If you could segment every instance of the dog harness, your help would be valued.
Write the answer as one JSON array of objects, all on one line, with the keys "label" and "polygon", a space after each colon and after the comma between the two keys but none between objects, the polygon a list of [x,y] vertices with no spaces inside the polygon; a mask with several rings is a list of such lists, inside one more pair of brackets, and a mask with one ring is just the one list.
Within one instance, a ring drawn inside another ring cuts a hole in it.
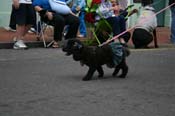
[{"label": "dog harness", "polygon": [[113,54],[113,61],[115,66],[116,66],[121,63],[123,56],[123,47],[120,43],[114,42],[112,42],[109,44],[112,50]]}]

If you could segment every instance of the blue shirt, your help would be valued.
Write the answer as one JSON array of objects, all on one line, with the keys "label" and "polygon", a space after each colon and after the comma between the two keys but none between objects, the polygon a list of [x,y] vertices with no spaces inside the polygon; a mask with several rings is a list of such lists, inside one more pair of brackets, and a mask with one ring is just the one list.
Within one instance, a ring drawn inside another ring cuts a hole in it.
[{"label": "blue shirt", "polygon": [[32,4],[35,8],[35,6],[40,6],[42,8],[46,10],[50,10],[51,11],[52,10],[48,0],[34,0]]},{"label": "blue shirt", "polygon": [[85,0],[66,0],[67,5],[68,4],[73,1],[73,7],[75,7],[79,6],[80,8],[84,8],[86,4]]},{"label": "blue shirt", "polygon": [[66,2],[68,0],[54,0],[57,1]]}]

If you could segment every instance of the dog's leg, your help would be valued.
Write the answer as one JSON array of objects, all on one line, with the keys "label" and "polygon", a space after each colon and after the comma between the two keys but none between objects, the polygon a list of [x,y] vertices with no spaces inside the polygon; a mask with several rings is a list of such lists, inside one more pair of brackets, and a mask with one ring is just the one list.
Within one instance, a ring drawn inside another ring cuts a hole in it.
[{"label": "dog's leg", "polygon": [[99,73],[98,77],[103,77],[104,73],[102,66],[98,66],[97,69],[98,73]]},{"label": "dog's leg", "polygon": [[94,67],[89,67],[89,69],[86,75],[83,79],[83,81],[87,81],[91,79],[93,75],[96,70],[96,68]]},{"label": "dog's leg", "polygon": [[125,60],[123,60],[122,63],[121,67],[122,71],[121,75],[120,75],[117,77],[124,78],[125,78],[128,72],[128,67]]},{"label": "dog's leg", "polygon": [[116,66],[114,71],[112,75],[113,76],[115,77],[118,73],[121,68],[120,64]]}]

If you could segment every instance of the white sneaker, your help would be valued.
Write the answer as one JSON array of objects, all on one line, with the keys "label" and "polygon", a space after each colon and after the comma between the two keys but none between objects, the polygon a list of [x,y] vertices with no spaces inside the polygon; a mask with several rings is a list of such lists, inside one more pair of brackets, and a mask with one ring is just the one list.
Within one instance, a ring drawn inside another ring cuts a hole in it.
[{"label": "white sneaker", "polygon": [[80,34],[81,35],[77,35],[78,38],[85,38],[85,36]]},{"label": "white sneaker", "polygon": [[30,33],[36,33],[36,30],[33,28],[29,28],[31,29],[27,32]]},{"label": "white sneaker", "polygon": [[27,49],[28,48],[23,41],[24,40],[17,40],[14,44],[13,48],[16,49]]},{"label": "white sneaker", "polygon": [[12,27],[4,27],[5,30],[15,32],[17,30],[10,28]]}]

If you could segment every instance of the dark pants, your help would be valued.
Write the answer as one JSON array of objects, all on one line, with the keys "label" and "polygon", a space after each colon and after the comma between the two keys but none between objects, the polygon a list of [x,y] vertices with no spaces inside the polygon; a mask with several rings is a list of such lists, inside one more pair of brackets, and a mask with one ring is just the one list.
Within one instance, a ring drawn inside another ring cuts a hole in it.
[{"label": "dark pants", "polygon": [[74,38],[76,37],[79,25],[79,21],[78,17],[71,15],[72,14],[66,15],[61,15],[57,13],[56,12],[53,16],[53,19],[50,21],[46,19],[44,19],[44,23],[45,22],[48,24],[52,25],[54,28],[54,40],[57,41],[61,41],[62,39],[63,32],[65,25],[69,25],[69,29],[65,37],[65,39]]},{"label": "dark pants", "polygon": [[17,25],[35,25],[36,23],[36,14],[34,13],[36,13],[32,5],[33,4],[25,4],[21,3],[19,6],[19,8],[14,10],[15,14],[16,22]]},{"label": "dark pants", "polygon": [[126,21],[124,17],[120,15],[119,16],[113,17],[111,17],[107,18],[108,23],[111,25],[114,36],[115,36],[121,33],[126,30]]},{"label": "dark pants", "polygon": [[[11,15],[10,16],[10,20],[9,27],[15,30],[16,30],[16,20],[15,16],[16,18],[15,9],[13,5],[12,6]],[[36,31],[37,30],[37,26],[36,23],[32,25],[33,29],[34,27]],[[36,21],[36,13],[34,9],[34,15]]]},{"label": "dark pants", "polygon": [[15,11],[14,13],[15,9],[13,5],[12,6],[11,15],[10,16],[10,20],[9,27],[15,30],[16,30],[16,24]]},{"label": "dark pants", "polygon": [[[123,15],[121,15],[114,17],[110,17],[106,19],[107,23],[106,24],[103,20],[103,19],[98,22],[99,24],[100,22],[101,26],[98,26],[98,30],[97,27],[95,31],[96,33],[98,38],[101,43],[105,42],[109,37],[111,32],[113,33],[113,36],[116,36],[121,33],[125,31],[126,31],[126,21]],[[130,37],[130,33],[128,32],[124,34],[119,37],[119,38],[123,38],[127,44],[128,40],[129,42]],[[106,34],[103,33],[105,30]],[[102,21],[105,23],[102,24]]]},{"label": "dark pants", "polygon": [[133,45],[134,43],[135,48],[146,48],[148,45],[149,44],[152,42],[153,38],[152,34],[147,31],[144,29],[135,29],[133,33],[132,39]]},{"label": "dark pants", "polygon": [[[126,31],[126,21],[124,16],[122,15],[118,15],[120,16],[107,18],[107,20],[111,26],[112,27],[113,35],[116,36],[121,33],[125,31]],[[130,32],[127,32],[122,35],[118,37],[120,38],[123,38],[126,43],[129,41],[130,37]]]}]

